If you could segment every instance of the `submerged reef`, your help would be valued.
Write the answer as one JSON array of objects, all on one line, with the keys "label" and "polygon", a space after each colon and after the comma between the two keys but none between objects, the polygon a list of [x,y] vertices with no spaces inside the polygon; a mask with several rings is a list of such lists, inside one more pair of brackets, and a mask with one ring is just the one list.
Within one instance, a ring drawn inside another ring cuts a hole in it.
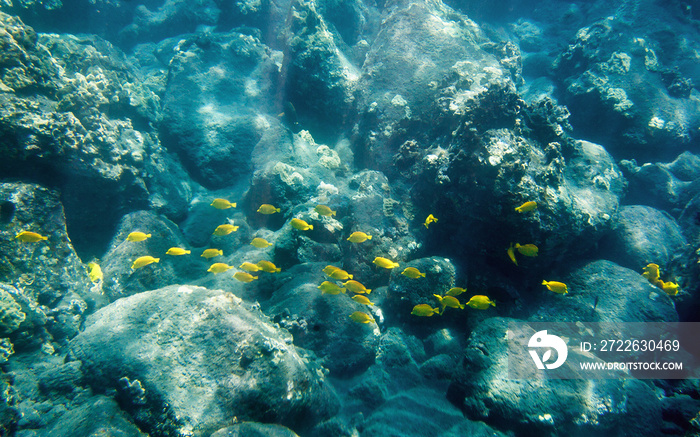
[{"label": "submerged reef", "polygon": [[[541,322],[700,322],[700,102],[699,91],[700,14],[691,2],[542,2],[431,0],[150,1],[146,2],[64,0],[60,2],[0,1],[0,434],[26,437],[46,435],[363,437],[367,436],[690,435],[700,430],[698,379],[664,380],[609,373],[599,380],[567,363],[575,379],[515,379],[508,372],[509,323],[523,323],[529,336]],[[684,343],[683,356],[698,362],[696,346]],[[581,334],[567,333],[570,347]],[[597,350],[585,355],[601,363]]]}]

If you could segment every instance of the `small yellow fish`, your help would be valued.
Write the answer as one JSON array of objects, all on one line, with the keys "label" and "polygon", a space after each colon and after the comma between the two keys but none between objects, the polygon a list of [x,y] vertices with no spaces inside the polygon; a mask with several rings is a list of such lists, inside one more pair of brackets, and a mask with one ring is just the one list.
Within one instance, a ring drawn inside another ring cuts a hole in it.
[{"label": "small yellow fish", "polygon": [[262,260],[255,264],[261,269],[259,270],[261,270],[268,273],[276,273],[281,271],[281,268],[275,267],[277,266],[273,263],[265,260]]},{"label": "small yellow fish", "polygon": [[679,292],[679,286],[677,283],[671,282],[666,282],[658,280],[659,284],[657,285],[665,292],[670,296],[674,296],[678,294]]},{"label": "small yellow fish", "polygon": [[426,276],[425,273],[420,272],[417,268],[412,267],[408,267],[404,269],[404,270],[401,274],[410,278],[415,279]]},{"label": "small yellow fish", "polygon": [[29,243],[37,242],[43,240],[47,240],[48,238],[37,233],[29,231],[22,231],[14,237],[22,242]]},{"label": "small yellow fish", "polygon": [[262,269],[258,265],[248,262],[244,262],[238,267],[241,269],[245,270],[249,272],[256,272]]},{"label": "small yellow fish", "polygon": [[155,258],[151,256],[143,256],[136,259],[131,266],[132,270],[138,269],[153,263],[159,263],[160,258]]},{"label": "small yellow fish", "polygon": [[210,205],[217,209],[223,209],[234,208],[237,206],[236,203],[232,203],[229,201],[225,199],[219,198],[215,198],[211,204]]},{"label": "small yellow fish", "polygon": [[424,225],[427,229],[431,223],[438,222],[438,219],[431,214],[425,219]]},{"label": "small yellow fish", "polygon": [[103,280],[103,273],[99,265],[98,264],[94,262],[89,262],[88,265],[89,272],[88,274],[91,282],[96,283],[102,280]]},{"label": "small yellow fish", "polygon": [[549,281],[543,280],[541,285],[545,285],[549,290],[559,294],[566,294],[568,293],[568,289],[567,285],[561,282],[553,281]]},{"label": "small yellow fish", "polygon": [[291,221],[291,226],[295,229],[303,231],[312,230],[313,230],[313,226],[302,220],[297,218],[293,218]]},{"label": "small yellow fish", "polygon": [[335,266],[329,265],[328,265],[322,270],[325,274],[330,276],[331,273],[336,270],[340,270],[340,268]]},{"label": "small yellow fish", "polygon": [[511,243],[510,247],[507,250],[507,252],[508,256],[513,263],[517,266],[518,265],[517,260],[515,256],[514,247],[512,243]]},{"label": "small yellow fish", "polygon": [[351,299],[359,303],[364,305],[373,306],[374,304],[366,297],[360,294],[353,296]]},{"label": "small yellow fish", "polygon": [[335,295],[346,292],[346,289],[340,287],[336,284],[332,282],[328,281],[324,281],[321,285],[316,288],[319,288],[322,292],[322,294],[328,294]]},{"label": "small yellow fish", "polygon": [[251,242],[250,244],[257,248],[265,248],[272,245],[271,243],[270,243],[266,240],[262,238],[254,238]]},{"label": "small yellow fish", "polygon": [[263,214],[268,215],[276,213],[278,213],[281,211],[280,208],[277,208],[272,205],[268,204],[263,204],[258,208],[257,212]]},{"label": "small yellow fish", "polygon": [[392,269],[398,267],[399,267],[399,263],[394,262],[386,258],[380,257],[376,257],[373,261],[373,263],[379,267],[381,267],[387,269]]},{"label": "small yellow fish", "polygon": [[224,263],[213,263],[207,271],[216,274],[224,272],[233,268],[233,267],[228,265]]},{"label": "small yellow fish", "polygon": [[460,309],[464,309],[464,305],[460,303],[456,297],[452,296],[445,296],[443,297],[439,295],[434,294],[433,296],[437,299],[441,307],[440,315],[443,313],[446,307],[456,308]]},{"label": "small yellow fish", "polygon": [[343,286],[347,288],[347,290],[348,290],[354,293],[359,293],[370,294],[371,290],[372,289],[367,289],[364,285],[359,282],[355,280],[348,280],[347,282],[343,283]]},{"label": "small yellow fish", "polygon": [[357,311],[352,313],[349,317],[351,318],[351,320],[357,323],[365,323],[375,322],[375,320],[369,315],[363,312]]},{"label": "small yellow fish", "polygon": [[200,256],[209,259],[221,255],[223,255],[223,251],[218,249],[211,248],[203,251],[202,255]]},{"label": "small yellow fish", "polygon": [[249,273],[245,272],[236,272],[232,277],[241,282],[248,283],[252,282],[253,280],[257,280],[258,278],[257,276],[253,276]]},{"label": "small yellow fish", "polygon": [[516,211],[520,213],[534,211],[537,207],[537,202],[533,201],[529,201],[524,203],[518,207],[515,208],[515,212]]},{"label": "small yellow fish", "polygon": [[458,296],[463,293],[467,291],[466,290],[465,288],[454,287],[447,291],[446,295],[451,296]]},{"label": "small yellow fish", "polygon": [[660,276],[659,266],[653,263],[649,263],[643,270],[642,276],[646,278],[652,284],[656,285],[659,280]]},{"label": "small yellow fish", "polygon": [[371,240],[372,236],[365,233],[364,232],[356,231],[351,234],[347,239],[349,241],[353,243],[361,243],[367,240]]},{"label": "small yellow fish", "polygon": [[178,256],[189,254],[191,253],[191,251],[178,247],[170,247],[166,253],[167,255]]},{"label": "small yellow fish", "polygon": [[489,306],[495,306],[495,302],[491,301],[487,296],[481,295],[475,295],[470,298],[466,305],[472,308],[477,309],[484,310],[489,308]]},{"label": "small yellow fish", "polygon": [[531,257],[535,257],[538,256],[538,248],[537,246],[533,244],[529,244],[521,245],[517,242],[514,247],[518,250],[518,252],[525,256]]},{"label": "small yellow fish", "polygon": [[338,280],[345,280],[352,279],[353,275],[341,269],[335,269],[337,270],[333,270],[330,274],[327,274],[330,278]]},{"label": "small yellow fish", "polygon": [[218,236],[224,236],[229,234],[238,230],[239,226],[235,226],[231,224],[224,224],[217,226],[217,227],[213,233],[213,235]]},{"label": "small yellow fish", "polygon": [[416,316],[427,317],[433,316],[435,314],[439,314],[439,308],[434,308],[427,304],[417,304],[412,310],[411,314]]},{"label": "small yellow fish", "polygon": [[142,232],[133,232],[128,235],[126,240],[132,242],[138,242],[143,241],[151,237],[151,234],[147,234]]},{"label": "small yellow fish", "polygon": [[319,215],[326,216],[334,216],[336,215],[336,211],[331,210],[331,208],[325,205],[317,205],[314,209]]}]

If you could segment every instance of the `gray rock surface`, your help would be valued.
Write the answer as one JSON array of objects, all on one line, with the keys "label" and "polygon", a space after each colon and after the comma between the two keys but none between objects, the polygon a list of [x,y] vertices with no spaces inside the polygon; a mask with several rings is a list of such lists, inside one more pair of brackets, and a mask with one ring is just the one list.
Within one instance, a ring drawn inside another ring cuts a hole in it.
[{"label": "gray rock surface", "polygon": [[188,286],[171,286],[121,299],[102,309],[89,319],[85,330],[71,342],[72,357],[83,362],[83,371],[89,384],[96,390],[116,389],[123,402],[128,405],[141,428],[150,432],[160,429],[167,433],[190,432],[194,435],[208,435],[226,425],[235,417],[244,420],[276,422],[302,429],[334,414],[338,407],[334,392],[324,380],[322,369],[301,356],[293,345],[289,333],[273,325],[258,311],[247,310],[237,297],[229,293]]},{"label": "gray rock surface", "polygon": [[529,319],[531,321],[553,321],[570,322],[585,321],[596,322],[600,321],[615,322],[677,322],[678,318],[673,299],[662,290],[652,285],[641,275],[641,271],[635,271],[620,266],[610,261],[602,260],[591,262],[572,272],[567,278],[544,278],[548,280],[560,280],[568,285],[569,294],[563,295],[554,293],[541,286],[542,291],[537,301],[537,309]]},{"label": "gray rock surface", "polygon": [[603,241],[604,253],[609,254],[605,257],[620,265],[639,271],[649,263],[654,263],[660,265],[663,272],[675,258],[682,257],[687,250],[687,243],[680,228],[674,219],[667,214],[650,207],[637,205],[621,207],[615,228],[610,238]]},{"label": "gray rock surface", "polygon": [[598,433],[608,435],[659,435],[662,425],[662,407],[651,386],[645,381],[605,379],[590,380],[570,379],[566,380],[548,379],[527,380],[509,379],[508,366],[508,345],[505,339],[510,319],[496,317],[484,321],[471,334],[463,356],[463,361],[448,390],[448,398],[461,407],[471,420],[481,420],[500,429],[508,429],[520,434],[538,434],[563,433],[574,436],[584,436]]}]

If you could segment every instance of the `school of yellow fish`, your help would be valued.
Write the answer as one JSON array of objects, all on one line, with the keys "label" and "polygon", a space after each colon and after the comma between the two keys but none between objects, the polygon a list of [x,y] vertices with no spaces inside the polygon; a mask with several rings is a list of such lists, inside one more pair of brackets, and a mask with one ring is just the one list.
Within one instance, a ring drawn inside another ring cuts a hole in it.
[{"label": "school of yellow fish", "polygon": [[[353,279],[353,275],[337,266],[328,265],[321,271],[331,280],[325,280],[317,287],[322,294],[333,295],[345,294],[347,290],[355,295],[349,298],[356,302],[368,306],[375,305],[367,298],[372,290],[367,288],[361,283]],[[453,287],[443,295],[433,294],[438,306],[419,304],[413,307],[411,314],[420,317],[430,317],[435,314],[442,315],[447,308],[463,309],[467,306],[474,309],[485,310],[497,304],[485,295],[475,295],[462,304],[457,297],[466,292],[465,288]],[[261,260],[256,263],[243,262],[231,277],[246,284],[258,279],[259,272],[276,273],[281,271],[273,262]],[[644,268],[642,276],[672,297],[679,293],[679,285],[671,281],[660,280],[660,270],[657,264],[650,263]],[[506,252],[512,263],[518,266],[517,254],[527,257],[538,257],[539,248],[534,244],[511,243]],[[30,231],[22,231],[14,238],[24,243],[35,243],[49,238]],[[160,262],[160,258],[144,255],[134,260],[130,269],[135,270]],[[568,288],[563,282],[542,280],[542,283],[548,290],[558,294],[568,294]],[[217,226],[212,235],[223,237],[237,231],[239,227],[231,222]],[[97,263],[92,262],[88,264],[88,275],[91,281],[95,283],[103,280],[103,272]],[[377,256],[373,261],[377,268],[390,269],[399,268],[399,263],[388,258]],[[377,323],[370,314],[360,311],[356,311],[349,315],[350,319],[357,323]],[[360,244],[372,239],[372,235],[356,230],[346,240],[353,244]],[[142,242],[152,237],[152,234],[134,230],[126,237],[126,241],[136,243]],[[291,218],[290,227],[302,232],[313,230],[314,226],[298,218]],[[413,267],[406,267],[400,274],[415,280],[426,278],[426,274]],[[224,263],[214,262],[207,271],[215,275],[235,268]],[[236,204],[225,199],[217,198],[209,205],[217,209],[235,208]],[[262,204],[256,211],[261,214],[269,215],[281,212],[281,209],[269,204]],[[531,212],[537,209],[537,201],[528,201],[514,209],[519,213]],[[207,248],[199,255],[207,260],[223,255],[223,251],[215,248]],[[313,210],[321,216],[335,216],[337,212],[325,205],[317,205]],[[171,256],[183,256],[192,254],[190,250],[178,247],[171,247],[164,254]],[[255,237],[249,244],[256,248],[263,249],[273,245],[263,238]],[[428,229],[430,224],[439,222],[431,213],[424,221],[424,226]],[[336,281],[344,281],[339,285]]]}]

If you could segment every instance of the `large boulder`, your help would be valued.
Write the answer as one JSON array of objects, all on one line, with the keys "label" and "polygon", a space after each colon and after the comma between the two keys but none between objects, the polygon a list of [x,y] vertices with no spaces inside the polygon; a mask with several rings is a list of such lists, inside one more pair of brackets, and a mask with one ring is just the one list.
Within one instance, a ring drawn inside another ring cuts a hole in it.
[{"label": "large boulder", "polygon": [[272,324],[260,312],[246,308],[237,297],[229,293],[190,286],[171,286],[121,299],[98,311],[87,321],[85,330],[70,342],[71,357],[82,361],[86,382],[98,391],[114,389],[139,426],[150,433],[157,431],[168,436],[187,432],[195,436],[207,436],[230,423],[233,419],[281,423],[300,431],[334,414],[338,407],[334,392],[325,381],[322,369],[305,359],[293,345],[289,333]]},{"label": "large boulder", "polygon": [[605,252],[609,254],[608,258],[623,266],[639,271],[649,263],[655,263],[663,268],[676,258],[684,255],[687,244],[679,226],[673,218],[662,212],[651,207],[635,205],[621,207],[615,228],[610,237],[604,241]]},{"label": "large boulder", "polygon": [[[599,260],[587,264],[571,273],[568,277],[561,278],[568,286],[569,293],[565,295],[556,294],[541,287],[542,293],[533,303],[538,308],[528,320],[534,321],[571,322],[583,321],[598,322],[678,322],[678,316],[672,298],[659,288],[650,284],[647,279],[641,276],[641,272],[628,269],[606,260]],[[545,280],[559,280],[559,278],[546,277]]]},{"label": "large boulder", "polygon": [[109,239],[112,228],[124,213],[135,209],[152,207],[173,217],[182,217],[194,187],[178,162],[172,159],[161,146],[154,126],[160,119],[160,97],[140,79],[122,52],[97,36],[81,36],[38,35],[19,20],[0,13],[0,26],[3,30],[4,57],[0,62],[0,133],[5,140],[0,145],[0,170],[5,177],[25,178],[28,174],[44,185],[61,190],[72,240],[80,252],[92,255],[101,253]]},{"label": "large boulder", "polygon": [[471,334],[464,352],[462,364],[458,369],[448,390],[448,398],[462,409],[470,419],[483,421],[504,430],[510,430],[519,435],[538,435],[561,434],[580,436],[596,434],[607,435],[660,435],[662,424],[662,406],[649,383],[638,380],[592,379],[511,379],[508,370],[509,347],[506,339],[511,319],[497,317],[489,319],[480,324]]}]

